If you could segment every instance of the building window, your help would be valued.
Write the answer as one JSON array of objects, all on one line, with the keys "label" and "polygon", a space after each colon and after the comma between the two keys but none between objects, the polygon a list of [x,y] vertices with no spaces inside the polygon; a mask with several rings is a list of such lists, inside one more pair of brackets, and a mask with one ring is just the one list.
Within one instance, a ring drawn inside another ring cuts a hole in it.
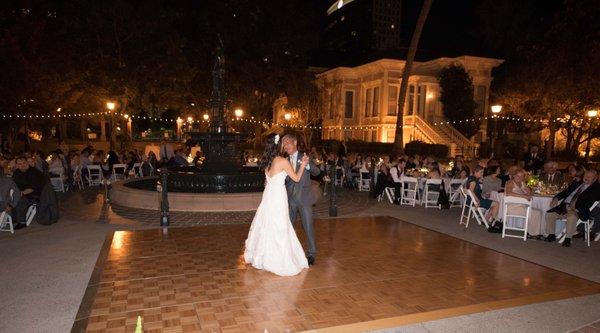
[{"label": "building window", "polygon": [[363,141],[368,142],[369,140],[369,133],[370,135],[369,131],[365,131],[367,130],[363,131]]},{"label": "building window", "polygon": [[408,115],[413,115],[414,107],[415,87],[414,85],[410,85],[409,87],[408,110]]},{"label": "building window", "polygon": [[373,90],[373,107],[372,116],[378,116],[379,106],[379,87],[375,87]]},{"label": "building window", "polygon": [[395,116],[397,115],[397,111],[398,105],[397,107],[398,95],[398,87],[389,85],[389,90],[388,107],[388,111],[387,115],[390,116]]},{"label": "building window", "polygon": [[365,111],[364,113],[365,117],[369,117],[370,116],[371,108],[372,90],[371,88],[367,89],[366,88],[365,105]]},{"label": "building window", "polygon": [[391,143],[393,143],[395,139],[395,130],[393,129],[389,130],[387,132],[386,142]]},{"label": "building window", "polygon": [[422,117],[424,117],[425,104],[426,92],[426,86],[424,85],[420,85],[419,87],[418,85],[417,98],[417,110],[418,114]]},{"label": "building window", "polygon": [[375,142],[379,141],[377,139],[377,130],[372,130],[371,135],[371,142]]},{"label": "building window", "polygon": [[352,91],[346,91],[345,94],[345,118],[353,118],[353,110],[354,92]]}]

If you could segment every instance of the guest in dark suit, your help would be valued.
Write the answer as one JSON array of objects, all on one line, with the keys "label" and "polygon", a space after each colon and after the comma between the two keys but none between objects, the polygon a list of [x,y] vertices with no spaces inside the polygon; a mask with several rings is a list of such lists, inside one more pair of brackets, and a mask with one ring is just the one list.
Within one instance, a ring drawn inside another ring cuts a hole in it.
[{"label": "guest in dark suit", "polygon": [[19,188],[21,197],[15,209],[16,211],[17,223],[14,228],[19,229],[26,226],[26,214],[29,207],[33,204],[38,202],[43,188],[46,182],[46,178],[42,172],[33,167],[30,167],[25,157],[18,157],[16,160],[16,164],[17,170],[14,171],[12,178]]},{"label": "guest in dark suit", "polygon": [[557,220],[566,218],[566,237],[562,246],[570,246],[572,237],[576,230],[576,225],[578,220],[588,220],[590,216],[590,208],[594,202],[600,199],[600,185],[598,182],[598,173],[594,170],[589,170],[585,172],[582,182],[576,180],[571,183],[568,188],[556,195],[553,199],[551,205],[553,207],[546,215],[547,224],[546,225],[547,241],[551,242],[556,240],[555,234],[556,222]]},{"label": "guest in dark suit", "polygon": [[562,174],[558,169],[558,162],[549,161],[544,164],[544,169],[540,175],[540,181],[541,181],[549,185],[560,186],[564,183],[564,178]]},{"label": "guest in dark suit", "polygon": [[540,170],[544,164],[544,160],[539,151],[539,146],[533,144],[530,148],[529,153],[526,154],[523,160],[524,162],[524,170],[532,172],[538,175]]}]

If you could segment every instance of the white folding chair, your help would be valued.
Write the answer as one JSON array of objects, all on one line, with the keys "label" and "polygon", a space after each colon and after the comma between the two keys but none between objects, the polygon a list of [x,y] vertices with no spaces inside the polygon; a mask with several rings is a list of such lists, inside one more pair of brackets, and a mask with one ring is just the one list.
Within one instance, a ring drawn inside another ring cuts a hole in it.
[{"label": "white folding chair", "polygon": [[81,165],[77,165],[73,171],[73,180],[74,182],[78,187],[81,191],[84,187],[84,185],[82,175],[82,167]]},{"label": "white folding chair", "polygon": [[26,213],[26,225],[29,226],[33,220],[37,212],[37,204],[33,203],[28,209]]},{"label": "white folding chair", "polygon": [[114,164],[113,166],[112,175],[112,179],[113,181],[122,180],[126,178],[126,171],[127,165],[125,164]]},{"label": "white folding chair", "polygon": [[[0,214],[0,232],[3,231],[10,232],[14,235],[14,228],[12,219],[11,215],[8,212],[4,211]],[[12,202],[12,200],[14,190],[11,189],[9,193]]]},{"label": "white folding chair", "polygon": [[[584,224],[584,234],[587,245],[590,246],[590,231],[594,224],[594,220],[591,216],[586,222],[580,219],[577,222],[576,226],[581,225],[579,224]],[[557,236],[558,241],[561,245],[566,238],[566,227],[567,219],[561,219],[562,222],[564,222],[565,226]],[[594,210],[599,203],[599,201],[597,201],[590,207],[590,211]],[[594,241],[600,240],[600,233],[595,237]]]},{"label": "white folding chair", "polygon": [[[441,209],[441,205],[438,205],[438,199],[441,191],[446,189],[441,189],[442,183],[442,179],[427,179],[424,185],[423,196],[422,200],[426,209],[432,207],[436,208]],[[437,187],[437,190],[434,189]]]},{"label": "white folding chair", "polygon": [[[590,231],[594,224],[595,223],[594,218],[590,216],[589,220],[584,221],[580,219],[579,221],[578,219],[577,226],[583,223],[584,227],[584,232],[585,240],[589,248],[590,244]],[[597,207],[600,201],[595,201],[593,205],[591,206],[589,210],[592,211]],[[594,241],[597,241],[600,237],[597,235]]]},{"label": "white folding chair", "polygon": [[54,191],[59,192],[65,192],[66,185],[64,181],[64,169],[62,168],[53,168],[49,170],[51,184],[52,184]]},{"label": "white folding chair", "polygon": [[[512,196],[504,196],[503,219],[503,224],[502,237],[509,237],[522,238],[525,242],[527,238],[527,230],[529,218],[531,210],[531,201],[523,198]],[[525,212],[524,215],[514,211],[515,209],[520,207],[525,208]],[[507,230],[522,232],[522,235],[516,234],[511,234],[507,233]],[[512,212],[508,212],[510,208],[512,208]],[[518,226],[522,224],[522,227]]]},{"label": "white folding chair", "polygon": [[383,200],[384,196],[387,197],[388,201],[393,204],[395,199],[395,188],[393,187],[385,187],[384,190],[380,196],[379,195],[378,202],[379,202]]},{"label": "white folding chair", "polygon": [[402,183],[402,189],[401,202],[400,200],[401,205],[411,205],[414,207],[416,204],[419,196],[418,193],[419,189],[418,188],[418,179],[414,177],[408,177],[402,176],[400,179]]},{"label": "white folding chair", "polygon": [[143,177],[141,170],[141,164],[143,163],[134,163],[132,170],[133,176],[137,178],[138,177]]},{"label": "white folding chair", "polygon": [[451,179],[449,183],[448,189],[448,193],[450,204],[450,208],[457,207],[462,207],[464,204],[465,197],[459,190],[460,186],[464,186],[465,180],[457,179]]},{"label": "white folding chair", "polygon": [[98,165],[89,165],[87,166],[88,174],[88,185],[91,186],[100,186],[102,182],[103,178],[103,173],[101,167]]},{"label": "white folding chair", "polygon": [[368,172],[359,172],[359,191],[370,191],[371,185],[371,179]]},{"label": "white folding chair", "polygon": [[[489,228],[489,224],[486,219],[484,214],[486,209],[479,207],[478,201],[473,193],[470,189],[464,189],[463,187],[463,191],[470,200],[465,200],[465,207],[468,207],[468,213],[466,217],[466,221],[464,223],[462,213],[461,218],[460,224],[465,224],[465,228],[467,228],[470,220],[471,215],[473,215],[479,225],[485,225],[486,228]],[[465,209],[463,207],[463,214]]]}]

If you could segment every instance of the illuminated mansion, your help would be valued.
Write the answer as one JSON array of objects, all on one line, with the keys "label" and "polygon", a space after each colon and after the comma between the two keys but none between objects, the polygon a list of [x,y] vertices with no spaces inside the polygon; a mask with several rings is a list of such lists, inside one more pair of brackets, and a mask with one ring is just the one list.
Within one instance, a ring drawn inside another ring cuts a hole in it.
[{"label": "illuminated mansion", "polygon": [[[317,84],[322,95],[323,124],[322,139],[332,139],[361,140],[375,142],[394,142],[396,118],[398,114],[398,98],[404,60],[381,59],[373,62],[354,67],[339,67],[328,70],[317,75]],[[445,120],[442,111],[442,106],[439,100],[440,90],[437,78],[442,69],[452,64],[462,65],[472,78],[474,89],[474,99],[477,105],[476,115],[489,116],[489,92],[492,79],[491,70],[501,64],[503,60],[469,56],[462,56],[454,58],[440,58],[425,62],[414,62],[406,97],[406,102],[403,110],[404,120],[404,143],[416,140],[449,145],[454,153],[475,150],[479,142],[485,140],[487,128],[484,121],[477,135],[470,140],[458,132],[452,125],[439,123]]]}]

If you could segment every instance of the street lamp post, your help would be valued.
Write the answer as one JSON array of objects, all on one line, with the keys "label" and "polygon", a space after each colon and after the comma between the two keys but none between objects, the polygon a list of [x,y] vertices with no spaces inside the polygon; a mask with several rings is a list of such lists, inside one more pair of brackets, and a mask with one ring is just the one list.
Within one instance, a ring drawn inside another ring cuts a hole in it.
[{"label": "street lamp post", "polygon": [[110,150],[114,150],[114,139],[113,141],[115,131],[113,125],[114,127],[113,112],[114,111],[116,104],[113,102],[108,102],[107,101],[106,106],[109,111],[110,115],[109,119],[110,123],[110,143],[109,141]]},{"label": "street lamp post", "polygon": [[593,121],[598,115],[598,111],[596,110],[589,110],[588,112],[587,110],[587,115],[589,118],[589,126],[588,139],[585,152],[585,156],[586,160],[589,160],[589,158],[591,147],[593,125]]},{"label": "street lamp post", "polygon": [[492,150],[495,154],[496,150],[496,142],[498,134],[497,133],[497,127],[498,115],[501,111],[503,106],[499,105],[493,105],[492,107],[491,105],[492,116],[494,119],[494,125],[492,139]]}]

